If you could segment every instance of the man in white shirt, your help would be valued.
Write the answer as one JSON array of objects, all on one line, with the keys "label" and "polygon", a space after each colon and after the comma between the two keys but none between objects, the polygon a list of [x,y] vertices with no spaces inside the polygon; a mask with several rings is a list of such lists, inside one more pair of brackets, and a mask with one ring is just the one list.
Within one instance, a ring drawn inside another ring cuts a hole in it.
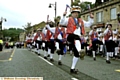
[{"label": "man in white shirt", "polygon": [[66,17],[65,19],[65,14],[66,16],[67,12],[64,13],[64,16],[62,20],[61,18],[61,23],[60,24],[67,26],[67,31],[66,31],[68,36],[67,37],[67,41],[71,43],[72,45],[73,50],[74,54],[74,55],[71,68],[70,71],[71,73],[75,73],[76,74],[78,72],[75,68],[76,65],[80,56],[81,60],[84,56],[84,54],[79,52],[81,51],[81,49],[80,36],[85,34],[84,26],[88,27],[92,25],[94,21],[93,20],[93,16],[94,15],[90,14],[90,18],[91,16],[90,20],[87,22],[85,21],[80,18],[78,18],[78,14],[80,13],[80,9],[82,8],[76,6],[74,7],[72,7],[71,12],[72,16],[67,19]]}]

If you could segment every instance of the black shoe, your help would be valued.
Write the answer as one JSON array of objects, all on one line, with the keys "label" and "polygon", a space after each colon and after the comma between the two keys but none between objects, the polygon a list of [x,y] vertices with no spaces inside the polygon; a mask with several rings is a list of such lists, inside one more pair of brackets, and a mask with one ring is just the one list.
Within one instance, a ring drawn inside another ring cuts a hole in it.
[{"label": "black shoe", "polygon": [[37,55],[40,56],[40,54]]},{"label": "black shoe", "polygon": [[47,59],[46,55],[44,58],[45,59]]},{"label": "black shoe", "polygon": [[77,74],[78,72],[78,70],[76,69],[71,69],[70,72],[71,73]]},{"label": "black shoe", "polygon": [[49,57],[50,57],[50,55],[46,56]]},{"label": "black shoe", "polygon": [[54,62],[54,60],[52,59],[49,60],[52,62]]},{"label": "black shoe", "polygon": [[58,65],[62,65],[62,62],[60,61],[58,61]]},{"label": "black shoe", "polygon": [[94,61],[96,61],[96,58],[93,58]]},{"label": "black shoe", "polygon": [[36,54],[38,53],[36,52],[35,52]]},{"label": "black shoe", "polygon": [[111,62],[108,60],[106,60],[106,63],[110,64]]},{"label": "black shoe", "polygon": [[59,54],[60,54],[60,50],[57,50],[56,53]]}]

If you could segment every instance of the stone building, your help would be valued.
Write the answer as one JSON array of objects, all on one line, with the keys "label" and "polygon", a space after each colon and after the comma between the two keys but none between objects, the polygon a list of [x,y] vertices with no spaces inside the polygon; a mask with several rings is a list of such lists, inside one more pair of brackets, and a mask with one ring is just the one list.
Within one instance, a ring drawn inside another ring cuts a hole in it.
[{"label": "stone building", "polygon": [[19,41],[25,41],[25,36],[26,36],[25,32],[21,33],[20,33],[19,37]]},{"label": "stone building", "polygon": [[[120,0],[107,0],[109,1],[102,2],[102,4],[95,7],[96,8],[91,9],[91,12],[94,14],[94,24],[98,25],[96,26],[100,28],[102,27],[105,27],[106,22],[107,23],[111,23],[113,25],[113,29],[117,28],[119,26],[120,28],[120,25],[118,25],[117,15],[120,11]],[[90,10],[87,10],[81,13],[81,18],[87,21],[88,19],[89,21],[90,15],[89,17],[90,11]]]}]

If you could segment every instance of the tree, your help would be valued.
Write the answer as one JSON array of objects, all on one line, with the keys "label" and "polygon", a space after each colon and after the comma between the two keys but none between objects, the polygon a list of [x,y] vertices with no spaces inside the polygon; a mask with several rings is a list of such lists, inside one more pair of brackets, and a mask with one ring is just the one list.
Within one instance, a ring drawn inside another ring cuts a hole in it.
[{"label": "tree", "polygon": [[21,32],[24,32],[24,30],[19,28],[15,29],[17,28],[11,28],[3,30],[3,33],[4,37],[3,35],[4,39],[6,37],[11,37],[12,40],[15,41],[19,39],[20,38],[18,38]]},{"label": "tree", "polygon": [[74,0],[74,3],[73,0],[71,1],[72,3],[71,2],[71,7],[74,6],[80,6],[80,0]]},{"label": "tree", "polygon": [[25,26],[21,26],[25,28],[23,29],[27,32],[25,33],[29,33],[31,28],[32,28],[31,23],[32,22],[28,22]]},{"label": "tree", "polygon": [[100,0],[96,0],[95,2],[95,6],[98,6],[102,4],[102,1]]},{"label": "tree", "polygon": [[56,16],[58,17],[54,18],[54,20],[56,23],[60,22],[61,17],[60,16]]},{"label": "tree", "polygon": [[21,26],[24,27],[25,30],[29,30],[31,27],[31,22],[28,22],[25,26]]},{"label": "tree", "polygon": [[[81,10],[81,12],[83,12],[87,10],[88,10],[88,3],[92,9],[93,8],[95,7],[95,4],[92,4],[92,2],[84,1],[86,2],[80,2],[80,0],[75,0],[73,3],[73,0],[71,0],[71,7],[74,6],[80,6]],[[81,16],[79,13],[79,18]],[[71,14],[68,15],[71,16]]]}]

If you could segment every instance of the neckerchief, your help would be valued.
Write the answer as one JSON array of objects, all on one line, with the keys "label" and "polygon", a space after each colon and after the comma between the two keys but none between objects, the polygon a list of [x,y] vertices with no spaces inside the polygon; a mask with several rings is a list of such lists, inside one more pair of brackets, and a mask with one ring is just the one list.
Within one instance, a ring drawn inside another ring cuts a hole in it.
[{"label": "neckerchief", "polygon": [[[79,21],[77,20],[79,19],[73,18],[77,29],[79,26],[81,30],[82,30],[80,25],[79,25]],[[82,35],[82,31],[81,32]]]}]

